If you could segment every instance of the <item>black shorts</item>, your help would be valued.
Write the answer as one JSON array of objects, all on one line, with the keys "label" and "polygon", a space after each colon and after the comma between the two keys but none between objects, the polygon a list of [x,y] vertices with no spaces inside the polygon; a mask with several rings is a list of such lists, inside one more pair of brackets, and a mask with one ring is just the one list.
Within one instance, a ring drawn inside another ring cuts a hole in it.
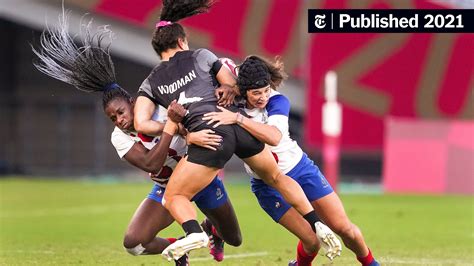
[{"label": "black shorts", "polygon": [[220,147],[215,151],[192,144],[188,148],[188,156],[187,160],[194,163],[210,167],[223,168],[229,159],[235,154],[242,159],[254,156],[259,153],[264,149],[265,145],[244,129],[238,125],[235,124],[231,125],[221,125],[216,128],[212,128],[212,125],[208,125],[205,122],[193,130],[195,132],[203,129],[213,129],[218,135],[222,136],[223,140]]}]

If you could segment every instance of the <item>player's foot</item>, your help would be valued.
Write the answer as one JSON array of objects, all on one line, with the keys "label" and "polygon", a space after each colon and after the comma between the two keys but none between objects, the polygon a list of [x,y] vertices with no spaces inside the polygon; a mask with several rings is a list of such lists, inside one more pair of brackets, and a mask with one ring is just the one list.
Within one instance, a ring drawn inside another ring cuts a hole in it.
[{"label": "player's foot", "polygon": [[216,261],[221,262],[224,258],[224,242],[212,229],[213,225],[211,223],[208,219],[205,219],[202,223],[201,225],[203,229],[207,234],[209,238],[209,243],[210,253]]},{"label": "player's foot", "polygon": [[190,251],[196,249],[207,247],[209,240],[208,235],[204,232],[199,233],[192,233],[168,246],[162,253],[162,256],[169,261],[173,260],[178,260],[184,255]]},{"label": "player's foot", "polygon": [[324,224],[320,222],[316,222],[315,224],[316,232],[317,237],[321,245],[321,246],[325,253],[324,255],[330,259],[332,261],[335,257],[340,256],[342,250],[342,246],[340,241],[332,230]]},{"label": "player's foot", "polygon": [[291,260],[288,264],[288,266],[298,266],[297,260]]},{"label": "player's foot", "polygon": [[186,254],[184,255],[180,258],[177,260],[175,260],[175,266],[189,266],[189,262],[188,255]]}]

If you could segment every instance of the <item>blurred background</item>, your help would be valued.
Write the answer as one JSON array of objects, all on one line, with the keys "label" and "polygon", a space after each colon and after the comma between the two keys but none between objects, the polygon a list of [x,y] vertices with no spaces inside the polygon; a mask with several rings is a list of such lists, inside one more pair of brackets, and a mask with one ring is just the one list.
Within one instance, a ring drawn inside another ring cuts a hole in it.
[{"label": "blurred background", "polygon": [[[249,54],[259,54],[271,58],[281,54],[290,78],[280,90],[291,99],[291,135],[323,169],[331,162],[337,170],[333,179],[345,190],[345,184],[374,185],[361,187],[366,191],[396,191],[474,193],[473,119],[474,115],[473,77],[474,69],[473,49],[474,35],[468,34],[307,34],[307,8],[400,8],[419,9],[474,8],[471,0],[376,0],[276,1],[222,0],[217,2],[211,12],[181,21],[188,31],[191,48],[207,47],[221,57],[229,57],[239,63]],[[103,114],[99,96],[82,93],[37,71],[32,65],[33,56],[30,45],[38,45],[40,34],[46,23],[54,27],[61,11],[61,0],[0,0],[0,30],[2,38],[0,45],[0,122],[4,127],[0,134],[0,175],[91,177],[145,176],[119,159],[109,139],[113,126]],[[161,8],[161,1],[147,0],[65,0],[65,8],[71,11],[71,34],[78,34],[81,19],[87,21],[92,18],[96,26],[108,24],[116,34],[112,48],[119,84],[134,94],[142,81],[159,61],[150,44],[150,37]],[[327,140],[322,131],[322,108],[324,101],[325,74],[331,69],[337,74],[338,100],[342,108],[342,131]],[[226,177],[242,176],[241,163],[233,159],[226,169]]]},{"label": "blurred background", "polygon": [[[474,265],[474,34],[388,34],[378,33],[356,34],[307,34],[307,9],[312,8],[437,9],[474,8],[473,0],[219,0],[209,13],[183,20],[192,48],[206,47],[221,57],[229,57],[238,63],[251,53],[271,58],[281,55],[290,78],[280,90],[292,103],[290,122],[291,135],[320,167],[333,186],[338,189],[348,216],[364,231],[364,237],[381,265]],[[171,265],[157,256],[130,256],[122,248],[123,234],[133,213],[152,185],[147,175],[119,159],[110,141],[113,126],[103,113],[100,95],[84,93],[42,74],[34,68],[31,45],[39,45],[39,37],[46,24],[54,27],[62,10],[62,0],[0,0],[0,124],[4,126],[0,133],[0,265]],[[93,19],[96,26],[109,25],[115,34],[112,50],[119,84],[133,94],[159,60],[152,50],[150,39],[161,8],[161,0],[65,0],[65,8],[69,10],[71,35],[79,34],[79,25]],[[224,173],[226,186],[238,216],[244,240],[241,248],[226,247],[226,260],[218,265],[284,265],[295,256],[296,238],[271,220],[261,209],[250,191],[248,179],[239,160],[234,158],[227,165]],[[354,255],[345,248],[342,256],[332,263],[321,255],[315,262],[319,265],[356,265]],[[192,265],[215,265],[205,249],[192,253]],[[165,237],[182,235],[182,229],[175,224],[158,235]],[[326,88],[337,88],[337,102],[325,102]]]}]

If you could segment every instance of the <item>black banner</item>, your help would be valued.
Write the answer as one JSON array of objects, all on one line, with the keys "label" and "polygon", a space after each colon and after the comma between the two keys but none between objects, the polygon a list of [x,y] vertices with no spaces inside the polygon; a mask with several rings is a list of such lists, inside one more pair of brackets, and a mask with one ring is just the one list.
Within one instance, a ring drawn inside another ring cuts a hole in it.
[{"label": "black banner", "polygon": [[440,10],[436,9],[385,9],[381,10],[373,9],[308,9],[308,33],[409,33],[413,32],[436,33],[474,33],[474,9],[444,9]]}]

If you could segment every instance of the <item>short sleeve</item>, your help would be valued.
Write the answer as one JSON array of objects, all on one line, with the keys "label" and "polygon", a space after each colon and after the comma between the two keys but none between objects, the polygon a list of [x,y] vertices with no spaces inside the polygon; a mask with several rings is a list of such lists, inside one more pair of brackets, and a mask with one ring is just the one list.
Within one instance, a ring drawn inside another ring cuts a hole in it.
[{"label": "short sleeve", "polygon": [[266,108],[268,115],[268,125],[276,126],[283,135],[289,134],[289,121],[290,103],[288,99],[284,95],[278,94],[279,95],[272,96],[267,104]]},{"label": "short sleeve", "polygon": [[138,92],[138,96],[143,96],[148,98],[153,102],[156,104],[157,103],[156,99],[154,99],[150,83],[148,78],[144,80],[139,88]]},{"label": "short sleeve", "polygon": [[195,53],[195,57],[199,67],[202,71],[208,73],[212,70],[214,71],[219,70],[215,64],[219,64],[219,62],[221,67],[222,65],[215,54],[210,51],[206,49],[198,49],[193,53]]},{"label": "short sleeve", "polygon": [[120,158],[123,158],[128,151],[132,148],[135,143],[135,141],[129,136],[117,128],[115,128],[111,136],[111,141],[117,152]]},{"label": "short sleeve", "polygon": [[289,117],[290,108],[290,104],[289,100],[283,95],[279,94],[278,95],[272,96],[269,100],[268,105],[267,103],[266,109],[268,113],[268,116],[277,115],[283,115]]}]

